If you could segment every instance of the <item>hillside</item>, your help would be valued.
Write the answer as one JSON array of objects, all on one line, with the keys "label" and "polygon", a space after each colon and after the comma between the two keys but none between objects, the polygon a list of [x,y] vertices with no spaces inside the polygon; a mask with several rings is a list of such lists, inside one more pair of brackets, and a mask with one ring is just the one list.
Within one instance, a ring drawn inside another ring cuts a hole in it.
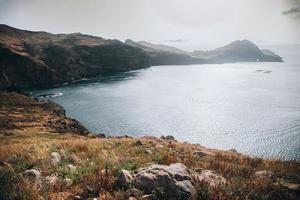
[{"label": "hillside", "polygon": [[87,77],[93,77],[100,75],[133,70],[148,67],[148,56],[141,50],[125,44],[117,40],[106,40],[100,37],[85,35],[80,33],[68,34],[53,34],[45,32],[34,32],[17,29],[4,25],[0,25],[0,88],[8,88],[10,87],[23,88],[49,86],[54,84],[81,79]]},{"label": "hillside", "polygon": [[104,39],[104,38],[77,33],[67,34],[53,34],[45,32],[36,32],[17,29],[6,25],[0,25],[0,89],[19,89],[39,87],[47,87],[65,82],[69,82],[81,79],[144,68],[155,65],[179,65],[196,64],[219,63],[268,61],[277,62],[281,62],[282,58],[268,50],[261,50],[254,44],[246,40],[234,42],[224,47],[209,51],[201,51],[187,52],[174,47],[146,42],[135,42],[131,40],[126,40],[125,43],[117,40]]},{"label": "hillside", "polygon": [[66,117],[62,107],[48,101],[33,99],[17,93],[0,92],[0,200],[22,199],[39,200],[43,199],[56,200],[60,199],[71,200],[75,199],[122,200],[140,200],[193,199],[209,200],[224,199],[299,199],[300,169],[300,164],[294,161],[283,161],[249,157],[239,153],[234,150],[224,151],[206,148],[198,144],[193,144],[178,142],[171,135],[159,138],[149,136],[134,138],[129,136],[117,137],[105,137],[105,135],[94,135],[90,133],[76,121]]}]

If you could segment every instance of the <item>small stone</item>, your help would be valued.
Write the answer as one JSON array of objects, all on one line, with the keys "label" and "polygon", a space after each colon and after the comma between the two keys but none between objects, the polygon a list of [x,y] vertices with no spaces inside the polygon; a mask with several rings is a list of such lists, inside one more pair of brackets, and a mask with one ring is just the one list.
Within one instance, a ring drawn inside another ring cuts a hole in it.
[{"label": "small stone", "polygon": [[54,165],[58,165],[60,163],[61,159],[61,158],[60,154],[56,152],[52,152],[50,155],[51,163]]},{"label": "small stone", "polygon": [[169,135],[165,136],[161,136],[161,139],[166,140],[172,140],[176,141],[174,137],[172,135]]},{"label": "small stone", "polygon": [[117,185],[122,188],[127,188],[132,181],[133,178],[130,172],[127,170],[122,169],[121,172],[120,170],[117,176]]},{"label": "small stone", "polygon": [[192,154],[193,156],[197,158],[201,158],[207,155],[207,154],[202,151],[194,151]]},{"label": "small stone", "polygon": [[138,139],[135,143],[136,146],[139,146],[143,145],[141,141],[139,140]]},{"label": "small stone", "polygon": [[67,185],[68,187],[72,185],[73,184],[73,180],[69,178],[65,178],[66,187]]},{"label": "small stone", "polygon": [[151,155],[154,153],[149,149],[147,149],[146,152]]},{"label": "small stone", "polygon": [[130,188],[132,189],[128,189],[126,192],[126,195],[124,196],[129,197],[137,197],[135,198],[139,197],[140,191],[135,188]]},{"label": "small stone", "polygon": [[60,180],[60,175],[58,173],[55,173],[51,174],[52,175],[46,177],[45,180],[48,184],[53,186],[57,184]]},{"label": "small stone", "polygon": [[141,199],[142,200],[156,200],[156,197],[152,194],[148,195],[143,195]]},{"label": "small stone", "polygon": [[76,172],[76,167],[71,164],[68,164],[66,167],[70,174],[71,173],[72,174]]},{"label": "small stone", "polygon": [[275,177],[273,172],[264,170],[260,171],[257,171],[255,174],[256,177],[270,178],[274,178]]},{"label": "small stone", "polygon": [[164,146],[160,144],[156,144],[155,148],[164,148]]},{"label": "small stone", "polygon": [[96,138],[106,138],[106,135],[102,133],[100,133],[94,136],[98,137]]},{"label": "small stone", "polygon": [[38,170],[34,169],[29,169],[31,170],[26,170],[23,174],[25,175],[23,176],[29,178],[37,183],[41,182],[42,177],[40,172]]},{"label": "small stone", "polygon": [[232,152],[237,153],[237,150],[235,149],[229,149],[228,151]]}]

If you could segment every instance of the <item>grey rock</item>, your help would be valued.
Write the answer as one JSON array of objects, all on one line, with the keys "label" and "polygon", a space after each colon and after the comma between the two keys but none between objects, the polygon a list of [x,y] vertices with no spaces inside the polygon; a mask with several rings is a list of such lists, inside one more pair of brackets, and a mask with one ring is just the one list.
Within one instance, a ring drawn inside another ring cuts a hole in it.
[{"label": "grey rock", "polygon": [[142,200],[156,200],[156,197],[152,194],[148,195],[143,195],[141,199]]},{"label": "grey rock", "polygon": [[72,174],[76,172],[76,166],[72,165],[73,164],[68,164],[66,167],[66,168],[68,171],[68,172]]},{"label": "grey rock", "polygon": [[58,165],[60,163],[61,159],[61,157],[59,153],[57,152],[52,152],[50,155],[51,163],[54,165]]},{"label": "grey rock", "polygon": [[61,181],[61,177],[58,173],[54,173],[49,176],[45,177],[45,179],[46,183],[52,186],[56,185],[57,183]]},{"label": "grey rock", "polygon": [[73,180],[69,178],[65,178],[64,183],[65,181],[66,186],[68,186],[68,187],[72,185],[73,184]]},{"label": "grey rock", "polygon": [[35,169],[31,169],[27,170],[23,173],[24,177],[28,178],[32,180],[37,183],[40,183],[42,180],[42,176],[40,172],[41,171],[39,171]]},{"label": "grey rock", "polygon": [[226,183],[226,179],[222,176],[218,174],[214,171],[210,170],[202,170],[201,173],[195,175],[195,178],[200,181],[206,182],[210,187],[216,187],[222,185]]},{"label": "grey rock", "polygon": [[263,170],[261,171],[257,171],[255,174],[256,177],[267,178],[274,178],[275,177],[274,173],[270,171]]},{"label": "grey rock", "polygon": [[122,169],[122,170],[119,171],[117,175],[117,185],[122,188],[127,188],[131,182],[132,182],[133,178],[130,172],[127,170]]},{"label": "grey rock", "polygon": [[196,193],[193,181],[189,171],[186,166],[180,163],[175,163],[177,164],[172,164],[168,166],[164,165],[159,165],[155,164],[145,168],[141,169],[136,175],[134,181],[135,187],[145,192],[145,194],[150,194],[157,188],[163,188],[166,192],[166,198],[175,198],[184,200],[187,199],[195,199]]}]

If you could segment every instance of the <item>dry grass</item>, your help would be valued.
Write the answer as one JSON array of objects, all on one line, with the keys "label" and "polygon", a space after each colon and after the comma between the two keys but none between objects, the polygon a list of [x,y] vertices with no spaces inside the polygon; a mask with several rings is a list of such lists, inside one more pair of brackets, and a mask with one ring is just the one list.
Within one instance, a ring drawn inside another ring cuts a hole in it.
[{"label": "dry grass", "polygon": [[[225,177],[227,181],[226,185],[210,189],[205,183],[195,179],[199,199],[295,199],[299,197],[287,187],[293,184],[300,184],[300,164],[294,161],[288,161],[270,160],[258,158],[251,158],[238,153],[213,150],[197,145],[153,138],[106,138],[102,139],[91,136],[83,136],[75,135],[71,132],[62,134],[55,132],[53,128],[45,125],[49,117],[56,118],[51,109],[38,106],[31,100],[17,96],[15,101],[7,102],[10,96],[2,95],[0,99],[5,100],[0,103],[0,120],[5,119],[5,123],[0,123],[0,200],[19,199],[40,199],[41,195],[45,199],[73,199],[74,196],[79,195],[86,199],[98,196],[101,199],[124,199],[126,194],[125,190],[118,189],[115,184],[117,172],[121,169],[125,169],[133,171],[150,163],[155,163],[168,165],[172,163],[181,162],[193,171],[197,171],[200,168],[214,170]],[[44,177],[56,172],[74,181],[71,186],[61,183],[54,186],[40,187],[30,180],[19,175],[27,169],[38,169]],[[62,156],[62,160],[56,167],[51,164],[49,157],[52,152],[57,152]],[[274,173],[274,177],[259,178],[255,176],[255,171],[266,170]],[[65,168],[69,164],[76,166],[76,170],[73,174]],[[206,154],[202,157],[193,157],[193,151],[201,151]],[[61,115],[55,120],[69,120]]]},{"label": "dry grass", "polygon": [[[299,184],[299,176],[300,166],[298,162],[288,161],[265,160],[258,158],[252,158],[235,153],[221,152],[210,151],[213,153],[202,158],[195,158],[191,153],[196,150],[211,151],[198,145],[186,144],[172,141],[172,149],[169,141],[161,140],[118,138],[101,139],[69,135],[50,135],[41,134],[26,138],[22,137],[18,139],[14,136],[7,136],[5,141],[1,140],[0,155],[0,160],[9,163],[14,170],[14,174],[18,174],[27,169],[35,168],[40,170],[44,176],[48,175],[54,172],[58,172],[74,180],[74,184],[69,187],[61,187],[49,189],[44,191],[30,190],[24,188],[22,182],[15,183],[14,187],[19,187],[23,196],[33,198],[39,195],[54,199],[63,192],[70,195],[79,195],[85,198],[100,196],[109,199],[124,198],[125,191],[119,190],[114,187],[115,183],[115,176],[118,170],[122,169],[135,170],[150,163],[169,164],[177,162],[181,162],[192,169],[202,168],[214,170],[224,176],[227,180],[226,187],[211,189],[203,183],[197,182],[198,193],[205,199],[240,199],[289,199],[289,195],[288,191],[281,183],[286,182],[290,182]],[[59,152],[62,156],[62,163],[58,166],[52,166],[49,161],[50,152]],[[275,179],[265,178],[257,178],[254,173],[260,170],[269,170],[275,173]],[[65,170],[65,166],[70,163],[77,167],[76,173],[71,174]],[[137,145],[137,140],[141,141],[143,145]],[[108,173],[102,171],[108,168]],[[11,141],[8,137],[12,137]],[[28,186],[28,182],[24,185]]]}]

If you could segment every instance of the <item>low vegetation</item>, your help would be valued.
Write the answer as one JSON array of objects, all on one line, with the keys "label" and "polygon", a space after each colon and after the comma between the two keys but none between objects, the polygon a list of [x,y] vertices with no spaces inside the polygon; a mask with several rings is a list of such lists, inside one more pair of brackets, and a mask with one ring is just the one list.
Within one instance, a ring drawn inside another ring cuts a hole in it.
[{"label": "low vegetation", "polygon": [[[9,104],[1,104],[0,118],[6,118],[7,124],[1,124],[0,139],[0,200],[19,199],[29,200],[34,199],[128,199],[128,189],[133,188],[131,184],[126,188],[117,187],[117,174],[122,168],[133,172],[152,163],[167,165],[174,163],[182,163],[194,172],[204,169],[214,170],[226,179],[226,184],[217,186],[212,188],[203,180],[194,179],[198,199],[299,199],[300,165],[297,161],[284,161],[253,158],[231,151],[223,151],[208,149],[197,144],[182,143],[172,139],[163,139],[151,137],[133,138],[129,137],[109,138],[99,138],[91,134],[84,136],[67,133],[48,132],[48,128],[40,124],[46,124],[37,118],[33,121],[31,116],[37,116],[39,111],[20,109],[16,104],[12,110]],[[48,177],[55,173],[64,180],[68,179],[72,181],[69,185],[66,181],[58,181],[53,184],[45,184],[25,175],[26,170],[35,169],[41,173],[41,177]],[[159,187],[153,191],[154,199],[164,199],[165,189]],[[51,156],[53,152],[58,153],[61,157],[58,163],[53,163]],[[22,122],[16,119],[23,116],[30,112],[30,116]],[[266,175],[257,175],[261,171],[267,171]],[[142,199],[142,190],[140,194],[135,199]],[[7,114],[10,109],[15,112]],[[7,127],[10,121],[14,122]],[[70,165],[75,168],[70,170]],[[45,112],[43,116],[46,120]]]}]

